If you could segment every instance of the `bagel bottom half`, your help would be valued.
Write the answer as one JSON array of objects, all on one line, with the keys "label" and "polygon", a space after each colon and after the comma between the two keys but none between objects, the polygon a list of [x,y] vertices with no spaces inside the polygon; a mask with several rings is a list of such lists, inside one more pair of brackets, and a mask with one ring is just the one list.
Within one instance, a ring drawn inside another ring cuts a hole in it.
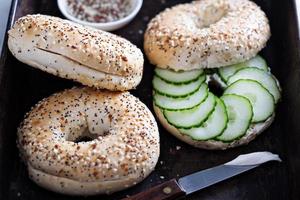
[{"label": "bagel bottom half", "polygon": [[26,116],[18,131],[18,137],[17,141],[21,156],[27,166],[30,178],[39,185],[50,190],[60,193],[72,195],[91,195],[116,192],[132,186],[141,181],[153,171],[159,156],[159,134],[157,124],[150,110],[137,98],[127,92],[114,92],[103,90],[96,90],[89,88],[73,88],[53,95],[36,104]]},{"label": "bagel bottom half", "polygon": [[165,118],[161,109],[154,104],[153,103],[154,110],[159,120],[165,129],[177,138],[184,142],[185,142],[195,147],[204,149],[213,150],[223,150],[247,144],[251,141],[253,140],[261,133],[271,125],[274,119],[274,114],[264,122],[263,123],[251,124],[248,130],[244,136],[232,142],[227,143],[219,141],[211,140],[202,141],[193,139],[189,136],[182,133],[175,127],[168,123],[168,122]]}]

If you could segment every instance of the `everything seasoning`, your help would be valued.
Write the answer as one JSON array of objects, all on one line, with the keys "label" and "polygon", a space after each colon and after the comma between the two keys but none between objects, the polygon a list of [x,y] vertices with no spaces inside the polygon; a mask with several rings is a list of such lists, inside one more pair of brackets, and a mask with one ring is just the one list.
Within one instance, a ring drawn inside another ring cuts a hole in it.
[{"label": "everything seasoning", "polygon": [[118,20],[127,16],[131,10],[131,0],[67,0],[67,9],[70,14],[79,19],[84,21],[96,23],[101,23],[110,22]]}]

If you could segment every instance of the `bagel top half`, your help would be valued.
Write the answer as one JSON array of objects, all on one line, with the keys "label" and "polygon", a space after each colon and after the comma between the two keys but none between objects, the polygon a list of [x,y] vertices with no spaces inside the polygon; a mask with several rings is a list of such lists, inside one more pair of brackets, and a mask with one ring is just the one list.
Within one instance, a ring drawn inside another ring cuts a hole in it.
[{"label": "bagel top half", "polygon": [[176,71],[181,70],[189,70],[203,68],[215,68],[225,66],[242,62],[249,59],[257,54],[265,45],[270,36],[270,29],[267,17],[263,11],[254,3],[248,0],[203,0],[190,3],[177,5],[158,14],[149,24],[144,36],[144,48],[147,56],[151,63],[161,68],[169,68]]},{"label": "bagel top half", "polygon": [[50,73],[61,77],[71,79],[80,82],[85,85],[112,90],[117,90],[122,91],[135,88],[141,81],[143,70],[143,56],[141,50],[127,40],[110,33],[82,26],[60,18],[43,15],[28,15],[17,20],[13,27],[8,33],[9,37],[8,42],[9,49],[16,58],[22,62]]}]

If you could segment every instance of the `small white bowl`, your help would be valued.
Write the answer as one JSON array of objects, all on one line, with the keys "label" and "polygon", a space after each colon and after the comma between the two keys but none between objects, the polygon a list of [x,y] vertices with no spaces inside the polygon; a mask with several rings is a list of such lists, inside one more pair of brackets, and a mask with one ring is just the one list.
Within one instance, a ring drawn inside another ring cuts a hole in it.
[{"label": "small white bowl", "polygon": [[67,12],[67,1],[65,0],[57,0],[58,6],[63,15],[68,19],[72,21],[86,26],[90,26],[101,30],[108,31],[112,31],[120,28],[126,25],[131,21],[133,20],[133,19],[137,14],[141,8],[143,3],[143,0],[131,0],[132,2],[132,9],[130,12],[130,14],[125,17],[115,21],[104,23],[97,23],[89,22],[78,19]]}]

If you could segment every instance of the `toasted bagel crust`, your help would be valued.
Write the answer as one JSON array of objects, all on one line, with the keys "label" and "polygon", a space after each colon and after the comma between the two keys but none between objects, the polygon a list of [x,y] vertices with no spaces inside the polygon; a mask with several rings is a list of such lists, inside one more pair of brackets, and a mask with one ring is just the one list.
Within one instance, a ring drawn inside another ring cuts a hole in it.
[{"label": "toasted bagel crust", "polygon": [[264,12],[254,3],[248,0],[202,0],[190,3],[177,5],[162,12],[155,17],[149,24],[144,36],[144,48],[147,56],[151,63],[161,68],[169,68],[176,71],[181,70],[189,70],[203,68],[215,68],[225,66],[242,62],[249,59],[257,54],[265,45],[270,36],[270,29],[268,21]]}]

